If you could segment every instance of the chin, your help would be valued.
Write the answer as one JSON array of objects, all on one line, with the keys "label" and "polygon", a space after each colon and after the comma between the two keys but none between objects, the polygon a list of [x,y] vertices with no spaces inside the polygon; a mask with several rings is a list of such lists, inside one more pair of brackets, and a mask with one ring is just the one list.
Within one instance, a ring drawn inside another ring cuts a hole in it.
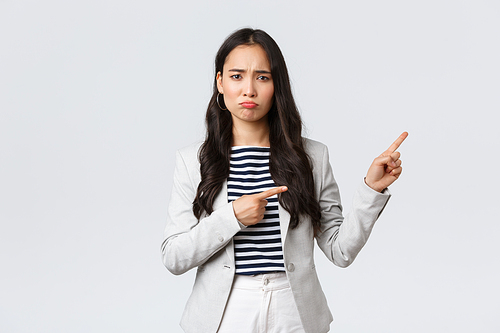
[{"label": "chin", "polygon": [[241,112],[241,118],[247,120],[245,119],[251,120],[249,119],[254,119],[258,117],[255,111],[250,109],[246,109]]}]

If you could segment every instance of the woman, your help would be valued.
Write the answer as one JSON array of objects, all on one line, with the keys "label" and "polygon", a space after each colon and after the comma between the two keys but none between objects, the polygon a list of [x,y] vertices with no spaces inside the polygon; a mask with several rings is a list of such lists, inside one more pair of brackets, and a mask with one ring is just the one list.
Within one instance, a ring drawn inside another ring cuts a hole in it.
[{"label": "woman", "polygon": [[270,36],[261,30],[241,29],[228,36],[216,55],[214,91],[206,114],[207,134],[204,143],[178,150],[172,192],[162,250],[163,263],[173,274],[181,274],[197,266],[196,280],[180,324],[186,332],[328,332],[332,318],[316,274],[313,255],[314,239],[325,254],[334,264],[344,267],[350,265],[365,243],[375,222],[389,199],[387,188],[402,172],[400,155],[396,150],[406,137],[405,132],[382,154],[374,160],[357,191],[348,218],[343,219],[339,192],[330,166],[327,148],[323,144],[301,137],[302,123],[292,95],[285,61],[278,46]]}]

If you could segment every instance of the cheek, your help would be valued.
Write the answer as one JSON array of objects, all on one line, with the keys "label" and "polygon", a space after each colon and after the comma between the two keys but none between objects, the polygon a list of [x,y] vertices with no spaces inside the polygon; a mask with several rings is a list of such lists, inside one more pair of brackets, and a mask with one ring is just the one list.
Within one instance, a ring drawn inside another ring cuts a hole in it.
[{"label": "cheek", "polygon": [[238,96],[238,92],[235,86],[231,85],[228,85],[224,87],[224,97],[229,100],[228,101],[233,99],[237,97]]},{"label": "cheek", "polygon": [[274,94],[274,87],[273,87],[269,89],[266,89],[265,94],[265,99],[269,101],[269,103],[272,103],[273,102]]}]

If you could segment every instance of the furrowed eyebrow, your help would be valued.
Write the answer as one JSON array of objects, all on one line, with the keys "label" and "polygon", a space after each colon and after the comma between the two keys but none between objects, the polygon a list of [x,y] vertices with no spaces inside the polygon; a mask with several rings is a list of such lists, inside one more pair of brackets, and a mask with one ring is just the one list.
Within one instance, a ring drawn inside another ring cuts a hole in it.
[{"label": "furrowed eyebrow", "polygon": [[[227,71],[231,72],[235,72],[242,73],[247,72],[245,71],[247,70],[239,69],[233,68],[235,69],[230,69]],[[271,72],[266,70],[256,70],[255,72],[259,74],[271,74]]]}]

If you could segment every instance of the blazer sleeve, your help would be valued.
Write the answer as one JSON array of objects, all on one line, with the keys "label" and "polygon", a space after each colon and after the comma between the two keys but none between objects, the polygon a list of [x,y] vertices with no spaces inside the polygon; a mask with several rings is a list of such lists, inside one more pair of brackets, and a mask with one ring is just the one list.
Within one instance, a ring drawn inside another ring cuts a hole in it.
[{"label": "blazer sleeve", "polygon": [[161,251],[163,262],[169,271],[177,275],[185,272],[204,263],[214,254],[226,246],[236,232],[238,232],[241,228],[234,214],[232,203],[226,203],[215,210],[210,216],[206,216],[199,220],[194,215],[192,208],[198,185],[199,171],[199,164],[193,153],[185,157],[177,150],[172,192],[167,215],[167,221]]},{"label": "blazer sleeve", "polygon": [[318,166],[320,174],[320,182],[316,181],[317,186],[319,186],[319,202],[321,209],[321,227],[320,231],[316,236],[318,245],[328,258],[336,265],[342,267],[347,267],[352,263],[360,251],[366,243],[376,221],[385,207],[390,197],[390,193],[387,189],[380,193],[370,188],[364,181],[359,186],[353,198],[352,207],[344,220],[342,213],[342,206],[338,186],[334,178],[332,169],[329,160],[329,156],[327,147],[323,145],[323,152]]}]

